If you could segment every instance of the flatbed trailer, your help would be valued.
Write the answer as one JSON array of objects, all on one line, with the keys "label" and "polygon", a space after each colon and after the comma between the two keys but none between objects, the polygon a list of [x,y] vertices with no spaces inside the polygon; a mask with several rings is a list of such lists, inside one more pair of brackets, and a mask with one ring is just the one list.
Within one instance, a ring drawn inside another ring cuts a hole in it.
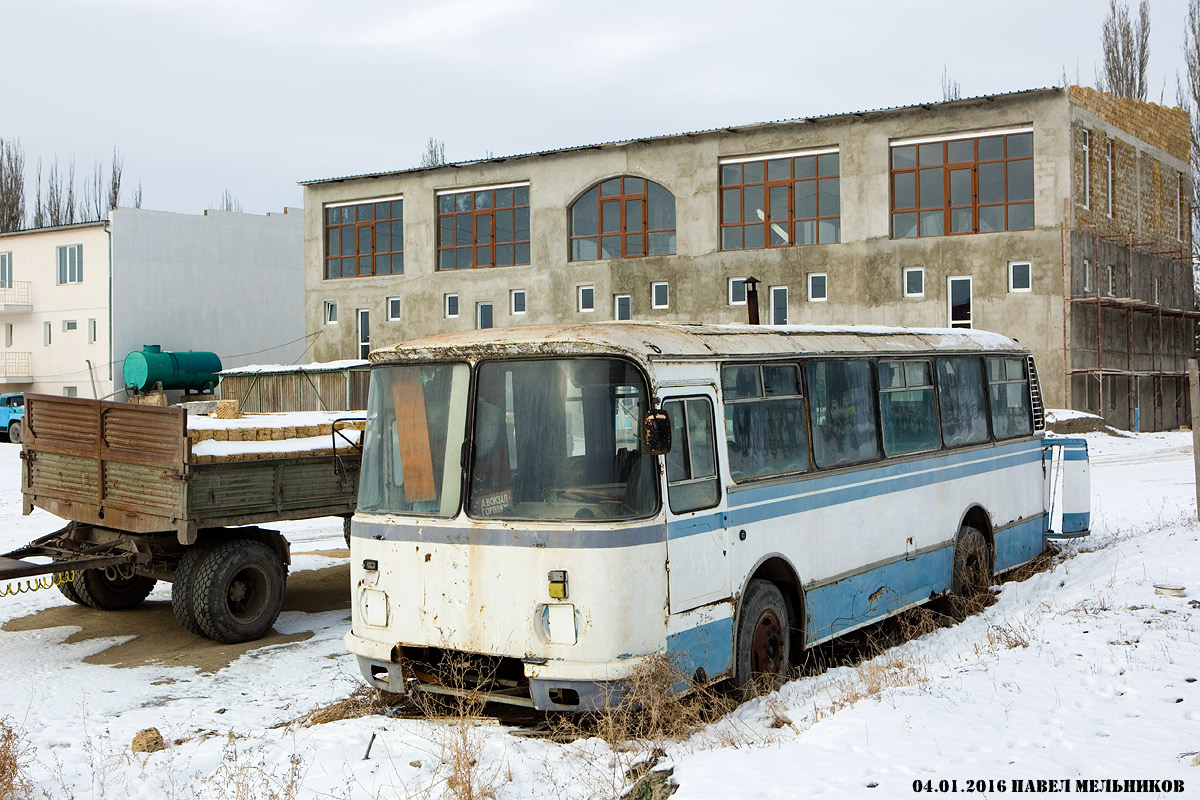
[{"label": "flatbed trailer", "polygon": [[70,521],[66,527],[0,556],[0,581],[55,573],[61,592],[72,602],[108,610],[133,607],[143,601],[157,580],[172,581],[172,607],[182,626],[193,633],[229,643],[259,638],[269,630],[281,608],[290,553],[286,538],[260,524],[337,515],[347,522],[355,507],[360,455],[335,420],[329,454],[200,463],[192,455],[185,409],[42,395],[27,395],[22,457],[23,514],[39,508]]}]

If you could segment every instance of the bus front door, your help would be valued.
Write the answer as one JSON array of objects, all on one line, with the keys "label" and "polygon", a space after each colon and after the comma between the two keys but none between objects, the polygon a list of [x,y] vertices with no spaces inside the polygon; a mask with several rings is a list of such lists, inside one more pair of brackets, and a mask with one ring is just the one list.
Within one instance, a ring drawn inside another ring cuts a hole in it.
[{"label": "bus front door", "polygon": [[667,539],[669,610],[674,615],[730,596],[730,575],[726,556],[728,544],[722,493],[720,484],[713,410],[715,393],[705,393],[664,399],[663,406],[671,421],[672,445],[666,456]]}]

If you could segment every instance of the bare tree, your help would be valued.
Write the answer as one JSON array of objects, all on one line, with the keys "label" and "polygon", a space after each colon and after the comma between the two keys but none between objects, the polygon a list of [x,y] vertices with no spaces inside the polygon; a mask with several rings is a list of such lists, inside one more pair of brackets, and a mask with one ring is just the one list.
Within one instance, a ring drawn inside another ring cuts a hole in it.
[{"label": "bare tree", "polygon": [[24,176],[25,168],[24,155],[19,142],[0,140],[0,232],[11,232],[20,230],[24,223],[25,215]]},{"label": "bare tree", "polygon": [[73,158],[64,177],[59,174],[57,156],[51,167],[47,181],[47,195],[45,207],[45,225],[52,226],[71,224],[76,221],[77,204],[75,192],[75,166]]},{"label": "bare tree", "polygon": [[945,64],[941,78],[942,96],[943,101],[951,101],[961,99],[961,92],[959,82],[951,79],[948,68]]},{"label": "bare tree", "polygon": [[[108,197],[108,209],[116,208],[119,204],[121,184],[123,169],[123,161],[115,145],[113,152],[112,168],[110,174]],[[139,196],[140,194],[140,183],[139,185]]]},{"label": "bare tree", "polygon": [[133,198],[133,208],[142,208],[142,184],[139,182]]},{"label": "bare tree", "polygon": [[1097,73],[1097,88],[1112,95],[1146,100],[1148,89],[1146,75],[1148,66],[1150,21],[1149,0],[1140,0],[1136,22],[1132,19],[1127,5],[1116,0],[1110,0],[1110,8],[1102,28],[1102,44],[1103,62],[1102,71]]},{"label": "bare tree", "polygon": [[94,164],[91,176],[85,180],[80,205],[81,218],[88,221],[104,219],[106,210],[105,202],[107,193],[103,174],[103,163],[97,160]]},{"label": "bare tree", "polygon": [[442,165],[446,163],[445,150],[445,145],[443,141],[430,136],[426,148],[421,157],[420,164],[421,167],[432,167]]},{"label": "bare tree", "polygon": [[232,194],[231,190],[226,189],[219,205],[219,210],[230,212],[242,212],[242,203]]},{"label": "bare tree", "polygon": [[45,207],[42,200],[42,161],[40,155],[37,162],[36,175],[36,181],[35,204],[33,214],[33,228],[39,228],[44,227],[47,223],[47,216]]}]

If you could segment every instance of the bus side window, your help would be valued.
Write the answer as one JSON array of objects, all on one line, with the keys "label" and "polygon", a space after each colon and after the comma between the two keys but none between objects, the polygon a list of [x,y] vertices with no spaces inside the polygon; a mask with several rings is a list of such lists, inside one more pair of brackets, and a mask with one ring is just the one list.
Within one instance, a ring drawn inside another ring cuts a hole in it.
[{"label": "bus side window", "polygon": [[940,443],[930,363],[926,361],[879,361],[878,368],[882,435],[885,453],[891,455],[937,449]]},{"label": "bus side window", "polygon": [[998,439],[1032,434],[1031,402],[1028,381],[1025,371],[1025,359],[1017,357],[988,357],[987,363],[989,394],[993,432]]},{"label": "bus side window", "polygon": [[813,450],[817,466],[833,467],[864,462],[880,457],[877,431],[876,394],[872,379],[872,363],[865,359],[835,359],[808,362],[807,370]]},{"label": "bus side window", "polygon": [[736,483],[757,478],[806,471],[809,465],[806,418],[797,365],[791,364],[742,364],[725,366],[722,370],[722,387],[727,451],[731,476]]},{"label": "bus side window", "polygon": [[963,446],[985,442],[989,439],[984,377],[981,358],[963,356],[937,359],[937,376],[943,441],[947,447]]},{"label": "bus side window", "polygon": [[671,421],[672,433],[672,449],[666,456],[666,472],[668,484],[668,500],[673,513],[682,513],[715,506],[719,501],[719,482],[717,476],[712,408],[708,398],[687,398],[665,402],[663,407]]}]

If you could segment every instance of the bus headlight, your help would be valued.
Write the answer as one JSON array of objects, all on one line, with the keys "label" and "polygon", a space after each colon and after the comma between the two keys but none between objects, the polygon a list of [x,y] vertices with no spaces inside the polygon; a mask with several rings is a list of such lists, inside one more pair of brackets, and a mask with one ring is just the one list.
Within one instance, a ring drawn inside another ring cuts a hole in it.
[{"label": "bus headlight", "polygon": [[568,598],[568,585],[567,572],[564,570],[553,570],[548,573],[548,591],[550,599],[563,600]]}]

